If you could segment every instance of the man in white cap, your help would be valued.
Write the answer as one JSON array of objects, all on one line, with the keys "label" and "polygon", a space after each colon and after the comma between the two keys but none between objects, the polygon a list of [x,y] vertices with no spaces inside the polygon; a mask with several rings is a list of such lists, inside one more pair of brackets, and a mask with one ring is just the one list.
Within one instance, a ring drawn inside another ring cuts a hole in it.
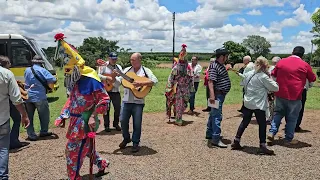
[{"label": "man in white cap", "polygon": [[[243,67],[244,69],[242,73],[240,72],[237,73],[239,76],[243,78],[240,84],[240,86],[244,86],[244,80],[245,74],[253,70],[254,70],[254,68],[255,66],[253,62],[251,62],[251,58],[248,54],[247,56],[244,56],[243,59],[244,67]],[[243,106],[243,104],[240,110],[237,111],[242,112]],[[243,97],[244,95],[244,88],[243,90]]]}]

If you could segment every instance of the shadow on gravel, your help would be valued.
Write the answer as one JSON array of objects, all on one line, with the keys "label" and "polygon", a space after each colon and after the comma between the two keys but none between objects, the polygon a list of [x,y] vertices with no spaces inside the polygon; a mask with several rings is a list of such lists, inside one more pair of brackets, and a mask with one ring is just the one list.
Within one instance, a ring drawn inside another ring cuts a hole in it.
[{"label": "shadow on gravel", "polygon": [[297,142],[298,143],[287,145],[286,146],[284,139],[277,139],[279,140],[274,140],[273,143],[273,145],[277,145],[289,148],[295,149],[299,149],[308,147],[312,147],[312,145],[308,143],[296,140]]},{"label": "shadow on gravel", "polygon": [[60,137],[56,134],[54,133],[53,132],[51,136],[41,137],[39,137],[39,141],[46,140],[60,139],[58,138]]},{"label": "shadow on gravel", "polygon": [[[109,172],[106,172],[105,175],[99,177],[95,177],[94,175],[93,180],[101,180],[106,178],[102,178],[105,176],[109,174]],[[90,176],[91,175],[87,174],[82,176],[82,180],[90,180]]]},{"label": "shadow on gravel", "polygon": [[[135,153],[132,153],[131,151],[131,147],[133,146],[128,146],[124,149],[118,149],[112,152],[112,154],[117,155],[125,155],[138,156],[142,156],[153,155],[159,152],[157,152],[157,151],[150,148],[146,146],[141,146],[139,152]],[[103,152],[99,152],[99,153],[104,154],[108,154],[108,153],[101,151]]]},{"label": "shadow on gravel", "polygon": [[[194,121],[187,121],[183,120],[183,124],[180,126],[186,126],[190,124],[193,124]],[[174,120],[170,120],[172,121],[167,121],[167,124],[171,124],[176,125]],[[177,124],[177,126],[178,126],[178,125]]]},{"label": "shadow on gravel", "polygon": [[104,130],[96,134],[99,135],[113,135],[122,134],[122,131],[117,131],[113,128],[112,130],[111,128],[111,132],[108,132],[104,131]]}]

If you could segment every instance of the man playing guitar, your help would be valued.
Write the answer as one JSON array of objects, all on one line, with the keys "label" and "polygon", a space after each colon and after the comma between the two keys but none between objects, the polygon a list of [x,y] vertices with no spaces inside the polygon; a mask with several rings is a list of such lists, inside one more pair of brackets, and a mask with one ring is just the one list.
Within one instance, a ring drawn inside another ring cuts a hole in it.
[{"label": "man playing guitar", "polygon": [[[139,151],[139,144],[140,142],[143,111],[144,105],[145,105],[144,98],[138,98],[134,95],[133,91],[134,89],[124,88],[124,93],[122,109],[121,114],[121,123],[123,139],[119,146],[122,149],[124,149],[128,143],[133,142],[132,152],[134,153]],[[150,87],[156,84],[158,81],[156,77],[149,68],[144,67],[141,63],[142,57],[140,53],[133,53],[130,59],[131,66],[124,69],[123,73],[128,74],[132,74],[132,73],[136,76],[132,84],[135,88],[141,88],[143,92],[144,87]],[[132,139],[130,138],[129,127],[129,120],[132,115],[133,119],[133,130]],[[143,80],[139,80],[138,76],[139,77],[144,77],[139,79],[145,79]],[[121,83],[125,86],[124,82]]]},{"label": "man playing guitar", "polygon": [[[105,82],[105,87],[113,105],[114,109],[114,115],[113,126],[117,131],[121,131],[121,127],[119,125],[119,120],[121,105],[121,100],[120,91],[121,81],[120,77],[117,77],[116,69],[122,71],[122,67],[120,65],[116,64],[118,58],[116,53],[115,52],[111,52],[108,57],[108,61],[105,66],[98,66],[98,74],[101,80]],[[110,108],[109,108],[106,115],[104,115],[104,122],[105,130],[106,132],[110,132]],[[107,86],[112,87],[108,89]]]}]

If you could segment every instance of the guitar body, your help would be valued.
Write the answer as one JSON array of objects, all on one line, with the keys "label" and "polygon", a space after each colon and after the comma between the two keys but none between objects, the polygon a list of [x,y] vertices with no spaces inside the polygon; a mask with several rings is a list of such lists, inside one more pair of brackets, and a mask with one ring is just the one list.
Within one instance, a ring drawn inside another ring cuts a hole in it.
[{"label": "guitar body", "polygon": [[[151,90],[152,87],[147,86],[139,87],[134,87],[134,85],[130,82],[128,81],[124,78],[122,81],[122,85],[126,88],[130,89],[135,97],[138,98],[142,99],[142,98],[146,97]],[[142,77],[138,76],[133,72],[127,72],[126,75],[131,78],[135,80],[133,81],[149,81],[149,79],[145,77]]]},{"label": "guitar body", "polygon": [[[113,88],[113,83],[110,82],[106,80],[102,80],[102,82],[104,85],[105,90],[108,92],[112,90]],[[104,76],[113,77],[109,74],[101,74]]]}]

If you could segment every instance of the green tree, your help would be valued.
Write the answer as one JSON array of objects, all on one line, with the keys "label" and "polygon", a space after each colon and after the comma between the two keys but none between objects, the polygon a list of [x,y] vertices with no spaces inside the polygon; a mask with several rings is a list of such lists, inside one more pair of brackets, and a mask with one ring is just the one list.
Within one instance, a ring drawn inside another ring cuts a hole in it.
[{"label": "green tree", "polygon": [[250,55],[250,51],[247,48],[240,44],[232,41],[228,41],[224,43],[223,42],[223,46],[230,52],[229,61],[235,64],[238,63],[242,63],[243,56]]},{"label": "green tree", "polygon": [[271,43],[266,40],[267,39],[258,35],[249,35],[251,36],[247,36],[247,38],[243,40],[243,45],[253,52],[254,58],[256,58],[261,55],[265,57],[270,53]]},{"label": "green tree", "polygon": [[102,37],[90,37],[85,39],[84,39],[83,43],[78,49],[79,53],[83,58],[86,62],[86,64],[92,67],[95,67],[96,63],[96,60],[100,58],[103,59],[105,59],[109,52],[117,52],[120,47],[117,45],[118,41],[111,41],[106,39]]},{"label": "green tree", "polygon": [[[312,28],[311,32],[314,34],[314,40],[313,38],[312,43],[318,47],[320,46],[320,9],[314,13],[311,17],[311,19],[314,25]],[[317,48],[314,53],[312,58],[312,62],[313,60],[318,67],[320,64],[320,48]]]}]

